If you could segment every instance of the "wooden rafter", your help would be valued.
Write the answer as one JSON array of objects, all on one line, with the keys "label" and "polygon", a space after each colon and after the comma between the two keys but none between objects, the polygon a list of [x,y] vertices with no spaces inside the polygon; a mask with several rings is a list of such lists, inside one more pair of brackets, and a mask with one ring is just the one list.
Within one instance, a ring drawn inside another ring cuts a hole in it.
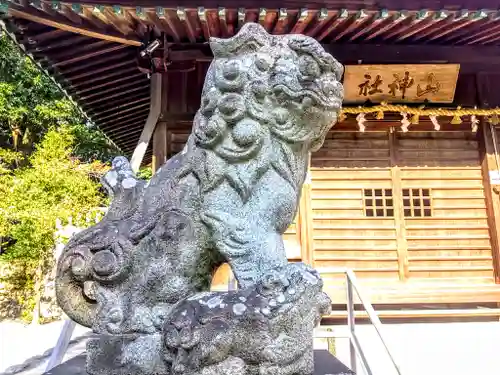
[{"label": "wooden rafter", "polygon": [[[68,75],[68,79],[71,79],[72,83],[80,79],[85,78],[89,76],[93,76],[98,77],[94,80],[109,78],[101,74],[109,71],[113,72],[113,76],[117,75],[115,70],[119,68],[125,72],[127,72],[130,68],[134,69],[137,67],[129,60],[124,60],[113,64],[108,64],[98,69],[92,69],[94,70],[84,72],[80,74],[74,75]],[[90,82],[90,80],[85,79],[84,83]],[[121,74],[124,72],[120,72],[117,74]]]},{"label": "wooden rafter", "polygon": [[96,115],[95,114],[96,121],[103,120],[104,120],[128,113],[138,111],[136,110],[141,110],[149,106],[149,103],[145,103],[137,104],[133,106],[127,106],[126,109],[120,110],[111,111],[112,113],[109,114],[110,110],[106,112],[108,114],[104,115],[100,113]]},{"label": "wooden rafter", "polygon": [[[121,90],[118,92],[114,93],[111,95],[107,95],[105,99],[107,100],[112,99],[126,95],[131,93],[134,92],[134,93],[140,90],[146,90],[148,86],[146,84],[126,90]],[[90,95],[87,97],[85,97],[87,105],[92,105],[98,103],[102,103],[103,99],[100,95],[96,93],[96,95]],[[92,98],[96,98],[90,101],[87,99]]]},{"label": "wooden rafter", "polygon": [[69,32],[79,34],[98,39],[134,46],[141,46],[142,44],[138,39],[125,36],[121,36],[117,34],[81,25],[77,25],[70,22],[63,18],[56,15],[52,16],[43,13],[33,8],[23,7],[13,3],[9,3],[8,11],[11,16],[27,20]]},{"label": "wooden rafter", "polygon": [[[69,65],[79,61],[90,59],[106,53],[119,50],[128,47],[122,44],[114,45],[107,44],[109,43],[102,39],[101,41],[89,44],[85,46],[80,47],[80,51],[83,52],[77,56],[70,50],[69,52],[62,54],[56,54],[52,57],[52,61],[54,61],[54,66],[60,66]],[[97,48],[99,47],[105,47],[103,48]]]},{"label": "wooden rafter", "polygon": [[127,61],[132,62],[134,61],[134,55],[128,51],[121,53],[116,53],[103,57],[99,59],[94,59],[90,61],[83,64],[76,65],[68,69],[65,68],[61,69],[62,73],[66,76],[70,76],[72,74],[76,72],[78,74],[89,71],[94,69],[103,67],[103,63],[104,64],[109,67],[112,64],[119,62]]},{"label": "wooden rafter", "polygon": [[[106,74],[96,76],[87,80],[76,82],[72,78],[72,86],[77,89],[77,93],[82,93],[88,91],[93,90],[104,87],[117,82],[120,80],[124,80],[127,78],[134,78],[140,75],[143,75],[143,73],[137,71],[137,66],[130,66],[132,67],[123,68],[119,70],[111,70],[111,72]],[[118,76],[118,78],[113,78]],[[111,77],[113,80],[110,80]]]},{"label": "wooden rafter", "polygon": [[102,105],[93,107],[91,114],[98,113],[103,113],[116,110],[114,108],[122,108],[144,101],[144,102],[149,101],[149,97],[144,95],[138,95],[123,99],[113,102],[114,106],[109,106],[109,103],[105,103]]},{"label": "wooden rafter", "polygon": [[113,119],[112,121],[104,122],[105,125],[106,123],[106,128],[110,131],[116,131],[117,129],[121,129],[139,121],[143,122],[142,120],[146,117],[149,111],[147,109],[143,111],[139,111],[134,114],[130,115],[127,117]]},{"label": "wooden rafter", "polygon": [[321,32],[321,34],[315,37],[318,41],[321,41],[328,36],[333,33],[335,29],[337,29],[342,25],[347,23],[349,19],[349,13],[347,10],[343,9],[338,11],[336,17],[330,25],[325,29]]},{"label": "wooden rafter", "polygon": [[110,113],[116,114],[122,108],[127,108],[133,105],[137,105],[140,103],[144,105],[148,105],[149,103],[149,98],[147,97],[140,97],[139,99],[131,100],[127,101],[127,102],[115,105],[115,106],[102,111],[96,110],[92,112],[92,116],[94,114],[98,117]]},{"label": "wooden rafter", "polygon": [[[500,15],[494,6],[465,6],[446,7],[443,2],[425,7],[429,12],[409,6],[409,0],[388,0],[378,4],[368,1],[357,2],[356,6],[343,2],[304,3],[282,0],[278,2],[241,1],[230,3],[224,0],[183,3],[179,9],[179,2],[141,2],[141,6],[130,0],[120,1],[118,5],[105,0],[72,3],[56,0],[19,1],[3,0],[3,11],[11,11],[8,23],[27,52],[58,77],[65,88],[105,131],[114,134],[119,126],[120,139],[136,143],[145,118],[141,108],[124,111],[148,100],[149,85],[146,81],[142,82],[136,60],[137,54],[136,46],[153,38],[165,41],[170,48],[168,59],[175,64],[169,65],[172,87],[179,87],[197,85],[197,91],[181,89],[179,95],[171,95],[169,111],[190,112],[183,115],[190,119],[199,102],[199,93],[211,54],[207,41],[208,37],[232,37],[245,22],[259,22],[273,34],[301,33],[320,39],[327,51],[332,53],[342,64],[381,64],[426,62],[433,63],[461,63],[457,102],[467,107],[476,103],[473,95],[465,94],[465,87],[475,87],[475,76],[478,71],[494,72],[500,62],[500,56],[498,52]],[[168,123],[169,131],[182,123],[177,120],[161,118]],[[120,113],[114,118],[104,118],[118,108]],[[401,40],[397,45],[388,45],[387,40],[392,41]],[[111,37],[119,37],[118,48]],[[194,67],[198,70],[193,73],[185,71]],[[460,41],[474,46],[456,45]],[[157,51],[160,58],[163,52],[161,46]],[[184,69],[184,73],[175,73],[176,69]],[[123,129],[124,120],[127,125],[128,129]],[[485,29],[491,33],[485,36]],[[181,126],[189,127],[187,122]]]},{"label": "wooden rafter", "polygon": [[[76,91],[76,95],[83,97],[84,94],[87,95],[86,93],[93,92],[97,95],[103,95],[103,98],[105,98],[104,94],[105,95],[109,93],[109,92],[118,91],[128,86],[139,85],[145,81],[144,75],[140,73],[134,75],[126,76],[111,80],[105,82],[95,86],[91,85],[82,90]],[[100,107],[100,105],[94,106],[94,109]]]},{"label": "wooden rafter", "polygon": [[[260,22],[269,32],[280,34],[301,32],[329,43],[337,40],[348,41],[359,40],[363,42],[375,39],[410,42],[452,38],[456,42],[462,37],[470,37],[470,32],[483,31],[483,26],[497,27],[500,22],[500,14],[492,7],[481,10],[467,10],[454,7],[455,10],[440,9],[422,10],[393,5],[380,4],[381,8],[376,9],[371,4],[365,3],[363,8],[354,9],[347,4],[343,5],[329,6],[325,3],[322,8],[312,5],[308,10],[283,0],[277,8],[266,2],[266,7],[259,7],[255,4],[248,8],[242,7],[243,2],[238,2],[238,8],[227,9],[223,7],[215,8],[205,1],[201,4],[187,4],[182,7],[167,6],[168,2],[158,6],[153,2],[139,6],[131,2],[121,2],[121,5],[111,5],[107,1],[87,4],[43,0],[31,3],[17,3],[13,0],[7,0],[10,8],[17,12],[24,12],[32,21],[34,16],[44,19],[46,25],[56,23],[66,31],[79,32],[83,35],[100,34],[103,39],[118,38],[125,44],[138,45],[140,38],[145,37],[151,30],[158,38],[163,32],[168,42],[181,43],[202,43],[207,41],[209,37],[231,37],[245,22]],[[481,39],[474,44],[483,44]],[[466,33],[461,36],[462,29]]]},{"label": "wooden rafter", "polygon": [[132,135],[133,136],[138,137],[142,131],[140,127],[142,125],[143,121],[139,121],[141,122],[137,122],[134,124],[130,124],[136,129],[134,130],[124,129],[123,128],[121,132],[116,133],[112,136],[119,142],[123,142],[128,139],[130,139]]}]

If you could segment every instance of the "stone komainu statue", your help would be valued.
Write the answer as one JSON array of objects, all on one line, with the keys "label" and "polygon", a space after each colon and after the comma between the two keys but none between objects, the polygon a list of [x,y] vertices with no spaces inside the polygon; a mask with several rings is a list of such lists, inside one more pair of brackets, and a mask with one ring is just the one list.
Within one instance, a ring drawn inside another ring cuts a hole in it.
[{"label": "stone komainu statue", "polygon": [[[246,24],[237,35],[229,39],[210,39],[214,59],[207,73],[200,108],[195,117],[193,131],[183,151],[169,160],[146,184],[136,178],[126,158],[117,158],[102,182],[114,198],[103,221],[71,238],[59,262],[56,289],[59,304],[72,319],[93,329],[98,335],[88,343],[87,371],[92,374],[261,374],[312,374],[312,329],[331,304],[321,289],[322,283],[317,273],[304,264],[287,264],[282,235],[294,219],[307,169],[309,153],[319,148],[340,110],[344,91],[341,84],[342,66],[313,39],[300,35],[271,36],[258,24]],[[240,288],[237,292],[208,293],[213,272],[225,261],[230,264]],[[252,333],[257,339],[247,339]]]}]

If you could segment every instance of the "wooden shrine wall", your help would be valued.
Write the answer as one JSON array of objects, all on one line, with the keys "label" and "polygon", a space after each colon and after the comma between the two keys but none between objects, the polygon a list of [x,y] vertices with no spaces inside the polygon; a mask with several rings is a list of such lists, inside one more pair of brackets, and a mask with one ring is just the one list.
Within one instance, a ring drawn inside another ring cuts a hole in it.
[{"label": "wooden shrine wall", "polygon": [[313,264],[328,279],[333,279],[335,274],[329,274],[329,267],[351,267],[361,279],[377,279],[372,283],[407,281],[469,283],[494,283],[493,264],[477,135],[471,132],[442,132],[381,132],[331,132],[322,149],[313,155],[311,164],[312,192]]},{"label": "wooden shrine wall", "polygon": [[[483,294],[489,300],[496,298],[500,292],[494,278],[494,264],[491,235],[491,213],[486,202],[489,186],[485,186],[480,149],[481,132],[474,133],[466,126],[459,131],[412,131],[405,133],[390,130],[359,132],[344,129],[330,132],[322,148],[311,156],[311,183],[306,186],[296,219],[284,236],[289,260],[309,262],[322,273],[326,289],[335,301],[344,298],[345,291],[339,268],[352,268],[364,286],[381,290],[379,299],[372,297],[373,301],[385,301],[387,289],[414,286],[415,298],[410,301],[421,301],[422,285],[436,289],[424,301],[433,301],[450,286],[469,291],[464,300],[474,299],[476,288],[484,288]],[[190,131],[187,124],[172,124],[167,131],[168,156],[182,150]],[[229,267],[223,267],[214,279],[214,289],[226,289],[229,276]],[[409,292],[403,290],[402,297],[389,298],[391,304],[407,297]],[[456,300],[454,295],[447,300]]]}]

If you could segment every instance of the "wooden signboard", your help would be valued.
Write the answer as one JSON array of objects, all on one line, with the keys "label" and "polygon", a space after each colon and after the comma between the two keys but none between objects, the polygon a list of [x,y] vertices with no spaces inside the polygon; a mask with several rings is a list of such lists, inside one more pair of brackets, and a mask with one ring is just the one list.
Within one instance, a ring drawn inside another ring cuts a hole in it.
[{"label": "wooden signboard", "polygon": [[364,102],[368,100],[375,102],[380,102],[384,101],[389,103],[404,102],[416,103],[427,101],[433,103],[449,103],[453,102],[459,70],[459,64],[414,64],[410,65],[349,65],[345,67],[344,82],[345,97],[343,102]]}]

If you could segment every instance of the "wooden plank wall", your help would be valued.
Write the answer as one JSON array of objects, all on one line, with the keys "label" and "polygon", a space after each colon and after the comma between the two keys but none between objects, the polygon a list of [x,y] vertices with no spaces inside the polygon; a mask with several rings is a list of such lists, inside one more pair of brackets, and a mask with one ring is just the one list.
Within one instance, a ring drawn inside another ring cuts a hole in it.
[{"label": "wooden plank wall", "polygon": [[[359,278],[383,278],[396,282],[398,278],[398,266],[396,224],[393,217],[375,219],[365,214],[363,189],[375,189],[377,193],[386,193],[391,187],[389,138],[386,132],[330,132],[321,150],[312,155],[311,165],[312,185],[311,195],[313,244],[313,265],[321,272],[333,267],[346,267],[354,269]],[[325,274],[325,283],[328,279],[341,275],[333,274]]]},{"label": "wooden plank wall", "polygon": [[395,132],[331,132],[322,149],[313,155],[311,164],[312,190],[313,263],[320,271],[324,270],[326,283],[335,283],[334,274],[327,273],[329,267],[348,267],[353,269],[360,279],[371,279],[371,284],[393,284],[399,281],[418,282],[493,283],[493,264],[477,138],[474,132]]},{"label": "wooden plank wall", "polygon": [[[312,155],[310,184],[306,184],[298,215],[284,237],[290,261],[302,261],[310,263],[322,272],[326,289],[336,301],[344,294],[342,275],[331,271],[335,268],[344,267],[352,268],[362,283],[373,291],[412,287],[412,300],[430,301],[438,297],[419,297],[423,286],[429,286],[429,296],[437,296],[449,287],[467,289],[468,297],[473,299],[473,288],[494,288],[494,279],[491,234],[485,198],[484,175],[477,134],[469,131],[412,131],[405,133],[388,129],[374,132],[334,131],[329,133],[322,149]],[[186,124],[170,124],[167,133],[168,156],[181,151],[190,132]],[[226,265],[216,273],[213,285],[216,290],[226,290],[230,271]],[[410,300],[409,291],[400,290],[401,297],[390,297],[388,301]],[[372,297],[377,301],[384,301],[387,293],[382,291],[379,297]]]},{"label": "wooden plank wall", "polygon": [[[398,162],[401,166],[401,183],[403,189],[409,189],[413,192],[418,189],[424,189],[430,193],[429,216],[406,217],[405,222],[409,269],[408,278],[413,279],[460,278],[460,281],[493,282],[493,271],[492,252],[489,234],[484,189],[476,134],[460,132],[448,132],[416,133],[397,133]],[[403,197],[404,203],[410,199]]]}]

